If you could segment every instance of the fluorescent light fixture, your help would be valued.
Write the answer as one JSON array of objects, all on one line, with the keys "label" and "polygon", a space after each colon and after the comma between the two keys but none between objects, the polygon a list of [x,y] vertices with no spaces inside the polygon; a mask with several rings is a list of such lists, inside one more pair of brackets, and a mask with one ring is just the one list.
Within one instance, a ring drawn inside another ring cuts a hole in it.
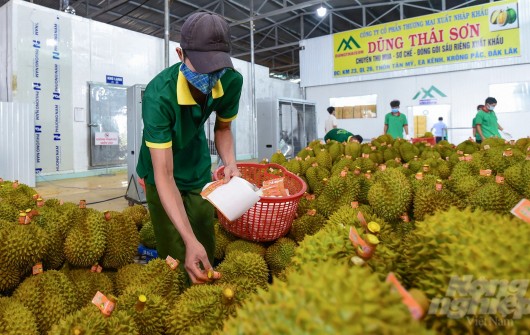
[{"label": "fluorescent light fixture", "polygon": [[327,9],[321,5],[317,10],[317,15],[320,17],[324,17],[326,15],[327,11]]}]

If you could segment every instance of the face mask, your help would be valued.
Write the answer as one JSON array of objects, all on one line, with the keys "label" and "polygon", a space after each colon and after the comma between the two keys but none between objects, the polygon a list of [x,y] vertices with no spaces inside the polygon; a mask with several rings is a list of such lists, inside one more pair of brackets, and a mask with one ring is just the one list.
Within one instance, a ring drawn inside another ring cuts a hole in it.
[{"label": "face mask", "polygon": [[399,108],[392,108],[392,113],[398,113],[399,112]]},{"label": "face mask", "polygon": [[180,70],[183,74],[189,83],[195,87],[204,94],[209,94],[212,90],[215,85],[222,75],[225,73],[226,69],[222,69],[211,73],[206,74],[202,74],[191,71],[183,62],[180,68]]},{"label": "face mask", "polygon": [[495,107],[490,105],[488,105],[488,110],[493,111]]}]

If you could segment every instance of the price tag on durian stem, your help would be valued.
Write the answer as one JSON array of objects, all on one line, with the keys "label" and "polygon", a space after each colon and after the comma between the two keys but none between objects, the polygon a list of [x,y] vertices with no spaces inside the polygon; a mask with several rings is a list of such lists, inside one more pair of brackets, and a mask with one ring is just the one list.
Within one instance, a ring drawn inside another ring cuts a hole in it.
[{"label": "price tag on durian stem", "polygon": [[0,177],[0,183],[3,183],[4,182],[3,178]]},{"label": "price tag on durian stem", "polygon": [[104,213],[104,217],[106,221],[110,221],[111,219],[111,214],[109,210],[105,210]]},{"label": "price tag on durian stem", "polygon": [[173,270],[175,270],[179,265],[179,261],[175,259],[169,255],[168,255],[165,260],[167,265]]},{"label": "price tag on durian stem", "polygon": [[102,268],[99,264],[95,263],[97,264],[94,264],[91,268],[91,272],[94,272],[101,273],[103,269]]},{"label": "price tag on durian stem", "polygon": [[492,172],[492,170],[490,169],[482,170],[482,168],[479,172],[480,176],[491,176]]},{"label": "price tag on durian stem", "polygon": [[504,176],[503,176],[499,174],[495,176],[495,182],[499,184],[503,184],[505,180]]},{"label": "price tag on durian stem", "polygon": [[33,194],[32,197],[33,200],[37,200],[39,197],[39,195],[37,194]]},{"label": "price tag on durian stem", "polygon": [[362,212],[360,210],[357,215],[357,217],[360,223],[363,228],[367,229],[367,223],[365,218]]},{"label": "price tag on durian stem", "polygon": [[418,180],[422,180],[423,178],[423,174],[422,172],[418,172],[415,174],[415,178]]},{"label": "price tag on durian stem", "polygon": [[306,214],[310,216],[315,216],[317,211],[315,210],[317,209],[312,209],[308,210]]},{"label": "price tag on durian stem", "polygon": [[26,224],[26,214],[25,212],[21,212],[19,215],[19,224],[24,225]]},{"label": "price tag on durian stem", "polygon": [[401,219],[404,220],[402,221],[407,223],[410,222],[410,217],[409,219],[408,212],[407,214],[406,212],[402,214]]},{"label": "price tag on durian stem", "polygon": [[363,153],[362,156],[362,158],[369,158],[369,154]]},{"label": "price tag on durian stem", "polygon": [[522,199],[511,211],[512,214],[519,218],[528,223],[530,223],[530,200],[526,199]]},{"label": "price tag on durian stem", "polygon": [[459,156],[458,159],[460,161],[464,161],[465,159],[465,157],[461,156]]},{"label": "price tag on durian stem", "polygon": [[484,145],[483,149],[486,150],[490,149],[490,146],[488,145]]},{"label": "price tag on durian stem", "polygon": [[41,198],[39,198],[35,201],[37,201],[36,203],[37,207],[43,207],[44,205],[44,200]]},{"label": "price tag on durian stem", "polygon": [[503,153],[504,158],[505,157],[509,157],[513,156],[513,152],[511,148],[506,149]]},{"label": "price tag on durian stem", "polygon": [[406,305],[410,312],[412,316],[415,320],[420,320],[424,316],[425,312],[421,306],[412,296],[401,284],[394,274],[394,273],[390,272],[386,278],[386,282],[390,283],[396,290],[402,298],[402,302]]},{"label": "price tag on durian stem", "polygon": [[12,186],[15,190],[19,185],[18,180],[16,180],[12,183]]},{"label": "price tag on durian stem", "polygon": [[210,268],[207,273],[207,277],[212,280],[217,280],[221,278],[221,273],[213,270],[213,268]]},{"label": "price tag on durian stem", "polygon": [[355,209],[359,207],[359,203],[358,201],[355,201],[351,202],[351,206],[354,210]]},{"label": "price tag on durian stem", "polygon": [[381,171],[385,171],[386,169],[386,164],[381,164],[380,166],[379,164],[379,168]]},{"label": "price tag on durian stem", "polygon": [[80,200],[79,203],[79,208],[81,209],[85,209],[86,207],[86,200]]},{"label": "price tag on durian stem", "polygon": [[305,199],[312,201],[310,200],[315,200],[315,195],[313,194],[306,194],[305,198],[307,198]]},{"label": "price tag on durian stem", "polygon": [[374,249],[374,248],[364,241],[358,233],[355,227],[351,226],[350,229],[349,238],[353,245],[356,250],[358,256],[364,259],[367,259],[371,257],[373,253]]},{"label": "price tag on durian stem", "polygon": [[33,275],[37,275],[43,273],[43,267],[42,263],[39,263],[35,264],[32,268],[32,273]]},{"label": "price tag on durian stem", "polygon": [[361,168],[357,167],[356,167],[354,171],[355,176],[356,175],[360,175],[361,171]]},{"label": "price tag on durian stem", "polygon": [[110,316],[112,313],[115,307],[115,302],[112,301],[99,291],[97,291],[97,292],[93,299],[92,298],[92,303],[98,307],[102,313],[106,316]]},{"label": "price tag on durian stem", "polygon": [[458,155],[462,155],[465,153],[463,151],[459,150],[457,152]]}]

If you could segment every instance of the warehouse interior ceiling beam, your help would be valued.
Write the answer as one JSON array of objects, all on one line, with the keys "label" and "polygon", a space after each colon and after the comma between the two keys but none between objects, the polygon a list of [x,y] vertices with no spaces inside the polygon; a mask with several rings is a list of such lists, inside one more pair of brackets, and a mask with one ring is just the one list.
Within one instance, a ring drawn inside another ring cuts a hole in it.
[{"label": "warehouse interior ceiling beam", "polygon": [[[181,26],[189,15],[201,11],[220,14],[225,17],[231,26],[232,42],[232,56],[250,62],[253,56],[256,64],[268,67],[277,76],[290,79],[299,77],[299,42],[304,39],[318,37],[359,28],[396,21],[449,10],[495,2],[494,0],[313,0],[306,1],[298,0],[169,0],[169,38],[173,41],[179,41]],[[164,39],[164,0],[71,0],[70,4],[76,11],[77,15]],[[61,0],[31,0],[34,4],[59,10]],[[327,8],[327,13],[322,19],[316,15],[316,9],[321,6]],[[0,5],[4,5],[9,0],[0,0]],[[252,43],[255,49],[252,53]]]}]

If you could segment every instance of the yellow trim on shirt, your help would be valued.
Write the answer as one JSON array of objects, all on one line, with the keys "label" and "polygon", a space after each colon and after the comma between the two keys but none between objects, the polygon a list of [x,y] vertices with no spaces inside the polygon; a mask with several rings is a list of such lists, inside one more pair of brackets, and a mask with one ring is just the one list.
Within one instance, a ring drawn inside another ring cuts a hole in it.
[{"label": "yellow trim on shirt", "polygon": [[[197,103],[191,94],[188,82],[183,74],[179,68],[177,83],[176,91],[177,97],[177,101],[179,105],[196,105]],[[212,99],[218,99],[224,95],[224,90],[222,86],[221,80],[219,79],[214,86],[212,90]]]},{"label": "yellow trim on shirt", "polygon": [[159,149],[164,149],[171,148],[172,146],[172,141],[165,143],[156,143],[145,141],[146,142],[146,146],[150,148]]},{"label": "yellow trim on shirt", "polygon": [[219,116],[218,115],[216,116],[219,121],[225,122],[229,122],[233,120],[237,117],[237,114],[229,118],[222,118]]}]

